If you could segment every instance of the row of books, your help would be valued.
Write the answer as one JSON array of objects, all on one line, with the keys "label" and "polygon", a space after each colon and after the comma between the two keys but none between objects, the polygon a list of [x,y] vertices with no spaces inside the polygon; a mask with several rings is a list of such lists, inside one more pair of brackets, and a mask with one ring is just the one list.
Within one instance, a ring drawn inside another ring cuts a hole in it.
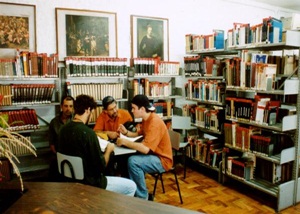
[{"label": "row of books", "polygon": [[294,146],[293,140],[287,135],[275,133],[271,134],[267,132],[262,132],[262,130],[258,128],[255,128],[251,126],[242,126],[237,123],[224,123],[224,137],[225,145],[242,150],[242,151],[251,152],[255,154],[258,154],[262,156],[271,156],[275,155],[280,154],[282,150]]},{"label": "row of books", "polygon": [[198,55],[199,56],[185,56],[184,59],[184,64],[185,76],[222,76],[223,74],[223,69],[221,63],[222,60],[214,57]]},{"label": "row of books", "polygon": [[186,99],[196,99],[200,101],[215,102],[220,103],[224,103],[225,99],[225,92],[226,86],[225,82],[218,80],[200,80],[202,79],[195,81],[191,80],[187,80],[189,81],[185,84]]},{"label": "row of books", "polygon": [[162,82],[154,81],[150,82],[148,78],[142,78],[138,79],[134,79],[132,82],[133,94],[135,95],[139,94],[143,94],[147,96],[156,97],[164,97],[171,96],[172,94],[172,83],[168,82]]},{"label": "row of books", "polygon": [[[242,50],[241,52],[241,56],[239,60],[240,64],[240,69],[241,73],[244,73],[247,68],[247,66],[251,68],[252,67],[256,65],[254,64],[268,64],[276,65],[276,76],[279,75],[288,75],[292,74],[295,69],[298,65],[299,64],[299,60],[297,56],[292,52],[288,52],[288,51],[285,52],[281,55],[277,55],[269,52],[263,53],[257,51],[249,50]],[[245,86],[242,83],[241,87]],[[242,79],[241,82],[243,82]]]},{"label": "row of books", "polygon": [[66,69],[66,73],[67,77],[80,77],[103,76],[126,76],[127,74],[127,58],[102,57],[96,57],[98,58],[90,57],[66,57],[65,60]]},{"label": "row of books", "polygon": [[0,59],[0,77],[54,77],[54,78],[58,77],[58,53],[50,54],[48,57],[47,53],[39,53],[26,51],[22,51],[16,50],[16,55],[14,59]]},{"label": "row of books", "polygon": [[101,100],[108,95],[112,96],[116,99],[121,99],[123,94],[123,84],[121,83],[77,83],[71,84],[70,82],[66,82],[66,86],[68,95],[72,96],[75,98],[79,95],[83,94],[87,94],[94,97],[95,100]]},{"label": "row of books", "polygon": [[279,100],[273,100],[269,97],[263,97],[256,95],[254,100],[252,99],[232,97],[226,97],[225,101],[226,109],[226,119],[236,119],[248,122],[253,121],[259,124],[274,125],[278,122],[280,122],[279,112],[281,104]]},{"label": "row of books", "polygon": [[262,179],[268,182],[273,184],[282,183],[292,180],[292,172],[293,162],[290,162],[282,164],[277,164],[267,160],[254,156],[248,156],[250,157],[229,156],[227,158],[227,162],[226,173],[239,179],[243,180]]},{"label": "row of books", "polygon": [[[31,154],[31,153],[25,146],[18,144],[13,145],[9,143],[5,143],[11,139],[2,138],[0,139],[4,142],[3,143],[7,145],[12,153],[16,156],[26,155],[27,154]],[[18,140],[19,140],[23,142],[24,143],[26,143],[25,139],[19,138],[17,136]],[[29,136],[25,136],[25,138],[30,141],[31,141],[31,137]],[[1,159],[1,155],[0,157]],[[0,165],[2,165],[1,163]]]},{"label": "row of books", "polygon": [[212,140],[205,138],[201,138],[197,135],[193,136],[188,136],[189,147],[187,147],[187,156],[199,162],[209,166],[219,168],[219,164],[222,159],[222,147],[220,143],[216,140]]},{"label": "row of books", "polygon": [[207,129],[214,131],[219,131],[219,132],[223,130],[223,125],[222,123],[224,119],[224,115],[225,113],[224,109],[220,108],[215,109],[215,108],[209,108],[202,106],[198,106],[195,110],[195,124],[199,127]]},{"label": "row of books", "polygon": [[174,104],[170,101],[164,101],[158,100],[158,101],[153,103],[153,105],[155,108],[156,114],[160,116],[161,117],[171,117],[172,115],[172,109]]},{"label": "row of books", "polygon": [[254,165],[255,165],[254,161],[250,158],[245,158],[234,156],[228,156],[227,159],[227,166],[226,173],[230,175],[238,178],[242,180],[250,180],[254,178]]},{"label": "row of books", "polygon": [[1,105],[5,106],[8,105],[29,104],[40,104],[51,103],[52,101],[53,94],[54,92],[55,84],[18,84],[2,85],[1,83],[0,88],[0,94],[4,95],[3,101]]},{"label": "row of books", "polygon": [[[250,23],[233,23],[233,27],[227,31],[227,42],[226,44],[228,49],[238,46],[243,46],[249,44],[273,43],[277,43],[282,42],[282,30],[283,26],[282,21],[273,17],[267,17],[263,18],[261,23],[251,26]],[[224,30],[215,29],[212,34],[207,35],[187,34],[185,35],[186,45],[186,52],[201,51],[219,49],[224,49],[225,44]]]},{"label": "row of books", "polygon": [[236,87],[249,88],[257,90],[269,91],[275,89],[276,76],[277,66],[276,64],[258,63],[249,63],[251,62],[246,63],[240,62],[240,58],[230,59],[226,60],[226,77],[227,87]]},{"label": "row of books", "polygon": [[187,34],[185,35],[186,43],[186,52],[198,51],[209,50],[220,49],[224,49],[224,30],[216,29],[214,29],[212,33],[212,34],[205,35],[191,34]]},{"label": "row of books", "polygon": [[151,75],[159,75],[166,76],[175,75],[179,75],[180,66],[180,62],[165,61],[161,61],[159,56],[154,58],[132,58],[131,61],[131,66],[134,67],[135,74],[136,76]]},{"label": "row of books", "polygon": [[268,18],[263,18],[261,23],[254,25],[250,26],[250,23],[233,23],[233,28],[228,30],[227,35],[227,44],[228,48],[238,46],[242,46],[248,44],[271,43],[278,43],[282,41],[282,21],[273,17],[266,17]]},{"label": "row of books", "polygon": [[0,95],[2,95],[1,98],[2,99],[0,103],[0,106],[8,106],[12,105],[12,94],[11,85],[6,85],[0,84]]},{"label": "row of books", "polygon": [[255,177],[255,178],[262,179],[274,184],[279,183],[283,183],[292,180],[293,168],[293,162],[289,162],[282,164],[278,164],[265,160],[261,158],[256,158]]},{"label": "row of books", "polygon": [[[190,116],[191,118],[191,122],[195,124],[196,126],[210,130],[219,132],[223,130],[223,123],[224,119],[225,111],[222,107],[215,106],[207,107],[204,105],[184,105],[183,108],[184,116]],[[191,108],[188,110],[184,109],[186,108]]]},{"label": "row of books", "polygon": [[23,110],[18,110],[4,111],[0,112],[1,115],[7,115],[7,123],[8,123],[10,127],[8,129],[12,131],[29,130],[39,129],[39,124],[36,112],[34,109],[21,109]]}]

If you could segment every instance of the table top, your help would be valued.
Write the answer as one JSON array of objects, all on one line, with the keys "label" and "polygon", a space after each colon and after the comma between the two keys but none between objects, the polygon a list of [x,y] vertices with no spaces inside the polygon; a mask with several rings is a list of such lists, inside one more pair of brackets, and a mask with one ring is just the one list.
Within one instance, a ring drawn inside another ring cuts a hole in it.
[{"label": "table top", "polygon": [[199,213],[197,212],[173,206],[150,201],[119,194],[99,188],[78,183],[36,182],[26,182],[24,185],[27,190],[5,213],[82,213],[152,213],[182,213],[186,214],[191,213]]},{"label": "table top", "polygon": [[136,153],[136,150],[124,147],[120,147],[115,145],[114,151],[115,155],[115,156],[129,154]]}]

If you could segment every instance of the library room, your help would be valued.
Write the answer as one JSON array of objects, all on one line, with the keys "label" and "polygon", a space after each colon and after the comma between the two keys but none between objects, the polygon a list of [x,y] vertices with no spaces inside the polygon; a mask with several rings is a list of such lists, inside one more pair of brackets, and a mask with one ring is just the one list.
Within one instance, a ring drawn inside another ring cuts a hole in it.
[{"label": "library room", "polygon": [[0,5],[0,213],[206,213],[210,214],[229,213],[276,213],[289,214],[300,213],[300,83],[299,53],[300,49],[300,0],[209,0],[165,0],[139,1],[63,0],[40,1],[30,0],[1,0]]}]

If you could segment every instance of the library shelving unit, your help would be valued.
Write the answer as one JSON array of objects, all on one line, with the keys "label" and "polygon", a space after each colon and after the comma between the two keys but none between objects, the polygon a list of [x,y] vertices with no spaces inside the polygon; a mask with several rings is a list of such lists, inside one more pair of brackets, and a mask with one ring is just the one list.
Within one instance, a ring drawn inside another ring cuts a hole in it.
[{"label": "library shelving unit", "polygon": [[[185,116],[191,116],[191,125],[197,129],[196,139],[191,140],[193,145],[189,147],[188,155],[192,161],[201,166],[216,171],[218,174],[219,182],[221,178],[220,164],[222,159],[222,149],[224,145],[223,140],[223,125],[225,118],[225,96],[226,84],[225,75],[221,64],[224,59],[229,59],[237,55],[238,51],[229,51],[222,49],[217,49],[209,50],[205,49],[201,51],[190,51],[185,53],[192,56],[185,56],[185,78],[187,82],[185,85],[185,94],[186,100],[192,102],[188,106],[186,110],[183,110]],[[208,65],[209,62],[205,60],[214,60],[219,62],[217,63],[210,62],[211,65]],[[218,64],[218,67],[213,67],[212,64]],[[213,72],[212,69],[216,69]],[[197,71],[195,72],[195,67]]]},{"label": "library shelving unit", "polygon": [[[48,169],[51,156],[51,152],[49,147],[48,134],[48,126],[51,120],[59,110],[60,103],[59,99],[61,92],[60,78],[56,77],[20,77],[12,76],[10,77],[2,77],[0,81],[2,91],[1,94],[8,95],[3,100],[0,110],[0,114],[9,114],[9,120],[12,130],[28,138],[36,148],[37,157],[32,156],[32,154],[28,154],[20,149],[15,148],[15,154],[18,158],[20,162],[17,166],[22,174],[23,179],[27,179],[36,178],[40,176],[45,176],[44,172],[46,173]],[[32,118],[36,118],[35,123]],[[6,86],[7,90],[3,90]]]},{"label": "library shelving unit", "polygon": [[150,101],[156,108],[156,113],[160,115],[163,120],[171,120],[172,115],[181,115],[180,110],[176,106],[176,99],[177,99],[182,97],[182,89],[175,86],[176,78],[180,76],[179,74],[166,74],[164,75],[136,75],[132,77],[128,77],[128,88],[130,92],[130,99],[134,97],[137,94],[143,94],[147,96]]},{"label": "library shelving unit", "polygon": [[[242,183],[276,198],[277,198],[277,210],[279,211],[293,205],[300,200],[299,181],[299,116],[300,111],[299,81],[300,70],[298,67],[298,72],[288,75],[276,76],[276,81],[280,82],[280,87],[266,90],[258,90],[254,88],[248,88],[235,86],[226,88],[226,122],[229,128],[224,129],[225,146],[223,152],[222,165],[223,181],[237,181]],[[268,51],[280,51],[283,55],[284,50],[296,50],[299,55],[300,41],[300,31],[285,31],[286,37],[285,42],[269,44],[250,45],[232,47],[231,50],[235,50],[240,51],[244,50],[263,51],[261,53]],[[271,104],[278,107],[274,109],[283,109],[272,114],[277,116],[276,121],[272,120],[271,113],[272,108],[268,108],[267,118],[256,117],[254,118],[249,115],[252,113],[256,116],[265,111],[255,107],[263,105],[259,102],[268,97],[276,102]],[[241,108],[248,109],[250,99],[254,102],[258,95],[260,101],[252,106],[256,110],[255,114],[251,109],[250,114],[245,115],[238,111]]]},{"label": "library shelving unit", "polygon": [[[92,126],[95,122],[97,118],[102,111],[102,102],[103,98],[109,95],[114,97],[117,102],[119,107],[127,109],[128,91],[126,87],[127,73],[127,67],[125,66],[127,59],[125,58],[117,59],[119,58],[100,58],[98,64],[94,63],[94,64],[88,66],[84,66],[85,58],[78,58],[72,57],[70,61],[70,57],[65,59],[65,67],[62,67],[62,83],[63,93],[70,95],[75,98],[81,94],[86,94],[94,97],[98,105],[97,109],[94,112],[88,124]],[[74,63],[74,58],[78,61],[83,62],[79,66]],[[119,61],[121,60],[121,65]],[[69,65],[73,64],[73,66]]]}]

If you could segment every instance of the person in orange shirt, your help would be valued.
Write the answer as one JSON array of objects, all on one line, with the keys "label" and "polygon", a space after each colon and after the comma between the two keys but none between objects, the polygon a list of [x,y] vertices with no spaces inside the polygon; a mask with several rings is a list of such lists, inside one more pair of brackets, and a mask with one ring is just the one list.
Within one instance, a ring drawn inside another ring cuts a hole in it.
[{"label": "person in orange shirt", "polygon": [[103,110],[102,112],[97,119],[96,123],[94,127],[94,131],[97,133],[104,133],[108,135],[109,140],[116,140],[119,136],[119,134],[118,129],[121,124],[125,124],[126,122],[133,121],[132,117],[128,111],[124,109],[118,109],[117,103],[115,99],[111,96],[106,96],[103,100],[102,102]]},{"label": "person in orange shirt", "polygon": [[124,146],[138,151],[138,153],[133,155],[128,158],[128,170],[129,178],[137,184],[137,188],[135,196],[144,199],[153,200],[153,195],[147,193],[148,191],[145,180],[145,173],[154,173],[168,171],[173,165],[173,161],[172,148],[170,139],[167,128],[164,122],[155,112],[155,107],[151,105],[146,95],[137,95],[131,100],[132,112],[135,118],[142,118],[141,128],[136,132],[129,131],[126,127],[121,124],[119,128],[119,132],[129,137],[135,137],[143,134],[144,139],[141,143],[135,142],[122,138],[117,138],[117,146]]}]

